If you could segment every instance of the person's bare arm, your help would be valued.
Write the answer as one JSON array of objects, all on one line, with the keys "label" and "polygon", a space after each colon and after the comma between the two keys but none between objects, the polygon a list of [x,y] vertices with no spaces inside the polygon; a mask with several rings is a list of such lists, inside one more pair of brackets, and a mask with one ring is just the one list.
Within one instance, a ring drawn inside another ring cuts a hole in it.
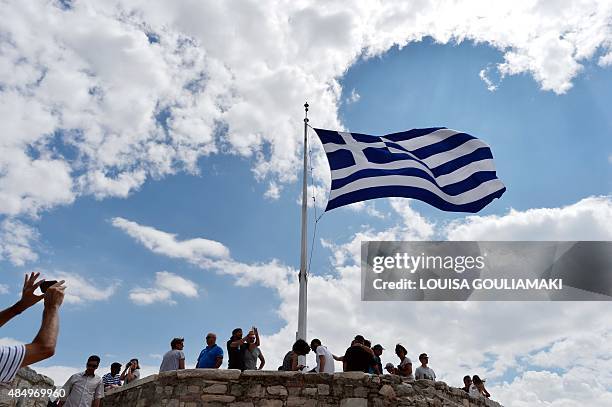
[{"label": "person's bare arm", "polygon": [[[23,367],[48,358],[54,355],[56,346],[59,329],[59,309],[63,300],[65,287],[63,280],[48,288],[44,296],[44,307],[41,326],[38,333],[31,343],[25,345],[25,355],[21,366]],[[30,288],[37,285],[33,283]]]},{"label": "person's bare arm", "polygon": [[258,331],[259,330],[255,327],[253,327],[256,339],[255,344],[256,346],[260,346],[260,339]]},{"label": "person's bare arm", "polygon": [[344,356],[337,356],[332,354],[333,359],[337,361],[344,361]]},{"label": "person's bare arm", "polygon": [[265,364],[265,359],[262,353],[260,352],[258,357],[260,361],[260,364],[258,370],[262,370]]},{"label": "person's bare arm", "polygon": [[215,368],[219,368],[221,366],[223,359],[223,357],[221,356],[217,356],[215,364]]},{"label": "person's bare arm", "polygon": [[96,399],[92,401],[92,407],[99,407],[100,405],[100,399]]},{"label": "person's bare arm", "polygon": [[178,369],[185,369],[185,359],[179,359],[179,363],[177,364],[179,364]]},{"label": "person's bare arm", "polygon": [[319,360],[319,373],[324,371],[325,364],[326,362],[325,357],[324,355],[320,355],[318,356]]},{"label": "person's bare arm", "polygon": [[234,341],[230,343],[230,347],[234,348],[238,347],[242,344],[247,342],[247,338],[246,336],[242,338]]},{"label": "person's bare arm", "polygon": [[32,272],[29,276],[25,274],[22,296],[19,301],[10,307],[0,311],[0,327],[7,323],[11,319],[24,311],[41,300],[45,296],[33,294],[36,289],[44,280],[36,281],[40,274]]}]

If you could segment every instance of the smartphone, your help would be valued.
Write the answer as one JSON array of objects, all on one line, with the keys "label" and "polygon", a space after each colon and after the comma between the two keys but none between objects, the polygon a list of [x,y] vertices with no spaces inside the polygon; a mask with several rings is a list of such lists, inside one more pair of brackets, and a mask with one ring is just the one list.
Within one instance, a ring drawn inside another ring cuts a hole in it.
[{"label": "smartphone", "polygon": [[40,287],[40,291],[43,293],[45,293],[48,288],[57,283],[57,281],[56,280],[52,280],[46,281],[46,280],[42,282],[39,287]]}]

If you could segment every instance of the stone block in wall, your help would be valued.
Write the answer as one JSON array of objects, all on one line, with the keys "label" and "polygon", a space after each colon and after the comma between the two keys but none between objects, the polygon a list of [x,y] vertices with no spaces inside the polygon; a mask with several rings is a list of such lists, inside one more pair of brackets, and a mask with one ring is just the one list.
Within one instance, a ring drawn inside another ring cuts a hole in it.
[{"label": "stone block in wall", "polygon": [[228,388],[227,384],[213,384],[205,387],[200,390],[204,393],[213,394],[224,394],[227,392]]},{"label": "stone block in wall", "polygon": [[284,403],[282,400],[272,399],[266,399],[258,401],[257,406],[258,407],[283,407]]},{"label": "stone block in wall", "polygon": [[268,386],[266,389],[267,394],[268,394],[276,396],[287,396],[288,394],[287,390],[284,386],[278,385],[274,386]]},{"label": "stone block in wall", "polygon": [[368,401],[367,399],[359,398],[344,398],[340,400],[340,407],[368,407]]},{"label": "stone block in wall", "polygon": [[236,398],[234,396],[228,395],[223,395],[203,394],[200,399],[204,402],[210,402],[229,403],[234,402]]},{"label": "stone block in wall", "polygon": [[185,369],[176,371],[177,377],[180,380],[188,378],[200,378],[204,380],[208,379],[211,380],[223,380],[221,381],[235,380],[239,379],[241,375],[241,371],[236,369]]},{"label": "stone block in wall", "polygon": [[394,399],[396,398],[396,393],[394,389],[391,385],[385,384],[380,389],[378,393],[379,394],[385,398]]},{"label": "stone block in wall", "polygon": [[322,396],[326,396],[330,394],[330,386],[327,384],[318,384],[317,386],[317,390],[318,394]]}]

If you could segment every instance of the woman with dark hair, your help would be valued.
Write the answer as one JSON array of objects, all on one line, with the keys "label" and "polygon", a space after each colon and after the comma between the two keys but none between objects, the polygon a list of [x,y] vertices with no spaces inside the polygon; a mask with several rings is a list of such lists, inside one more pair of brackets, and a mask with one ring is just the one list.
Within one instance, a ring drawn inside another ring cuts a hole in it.
[{"label": "woman with dark hair", "polygon": [[286,354],[281,365],[278,370],[287,371],[297,371],[302,369],[306,366],[298,364],[298,357],[307,355],[311,349],[307,342],[299,338],[294,344],[291,351]]},{"label": "woman with dark hair", "polygon": [[134,358],[127,363],[125,368],[123,372],[119,378],[124,381],[124,385],[125,385],[140,378],[140,373],[139,368],[140,370],[138,359]]},{"label": "woman with dark hair", "polygon": [[415,380],[412,371],[412,364],[411,360],[407,356],[407,349],[400,344],[397,344],[395,348],[395,352],[399,359],[400,359],[400,363],[396,369],[395,368],[395,373],[401,376],[405,377],[409,380]]},{"label": "woman with dark hair", "polygon": [[474,375],[472,379],[472,383],[470,387],[469,394],[473,396],[477,396],[481,395],[487,398],[491,397],[490,396],[489,392],[485,389],[484,384],[485,380],[480,379],[479,375]]}]

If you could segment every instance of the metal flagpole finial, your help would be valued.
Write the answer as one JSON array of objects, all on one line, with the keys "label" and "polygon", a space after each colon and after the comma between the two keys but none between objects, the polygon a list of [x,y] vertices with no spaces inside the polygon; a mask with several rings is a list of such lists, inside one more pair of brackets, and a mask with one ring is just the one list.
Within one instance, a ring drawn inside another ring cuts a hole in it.
[{"label": "metal flagpole finial", "polygon": [[304,105],[305,111],[305,115],[304,122],[306,123],[310,122],[309,121],[308,117],[309,105],[307,101]]}]

